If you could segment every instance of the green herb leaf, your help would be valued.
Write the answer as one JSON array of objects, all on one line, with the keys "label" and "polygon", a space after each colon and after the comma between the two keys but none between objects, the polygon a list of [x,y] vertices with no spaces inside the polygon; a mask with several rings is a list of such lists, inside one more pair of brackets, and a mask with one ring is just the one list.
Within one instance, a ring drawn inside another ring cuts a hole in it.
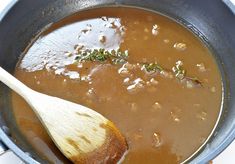
[{"label": "green herb leaf", "polygon": [[[116,50],[113,50],[109,51],[102,48],[98,49],[92,49],[94,50],[87,49],[79,52],[75,58],[76,62],[92,61],[101,62],[109,62],[113,64],[124,64],[127,62],[129,55],[127,50],[125,51],[121,51],[120,49]],[[181,82],[185,81],[189,82],[195,86],[202,86],[202,82],[196,78],[194,77],[190,77],[186,76],[186,71],[183,67],[183,65],[182,61],[177,61],[175,65],[172,69],[172,71],[170,71],[160,66],[159,64],[155,63],[143,63],[142,65],[143,67],[146,71],[151,73],[156,72],[163,72],[174,73],[175,77],[181,81]]]},{"label": "green herb leaf", "polygon": [[84,50],[86,51],[81,52],[76,56],[75,60],[79,61],[77,62],[88,61],[96,61],[101,62],[110,61],[114,64],[123,64],[127,62],[128,55],[128,51],[121,52],[123,51],[119,50],[112,50],[111,52],[107,50],[100,48],[101,49],[88,50],[90,49]]},{"label": "green herb leaf", "polygon": [[163,68],[161,66],[156,63],[144,63],[143,65],[146,71],[149,72],[154,72],[159,71],[159,72],[163,71]]}]

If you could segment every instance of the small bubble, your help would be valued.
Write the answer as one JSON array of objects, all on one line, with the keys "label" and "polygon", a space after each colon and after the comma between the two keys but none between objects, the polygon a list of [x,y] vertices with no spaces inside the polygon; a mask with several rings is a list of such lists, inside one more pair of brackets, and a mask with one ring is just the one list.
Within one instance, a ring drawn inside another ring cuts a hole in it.
[{"label": "small bubble", "polygon": [[90,82],[91,80],[90,76],[82,76],[81,79],[81,81]]},{"label": "small bubble", "polygon": [[190,89],[194,87],[193,83],[191,82],[193,81],[186,81],[186,87]]},{"label": "small bubble", "polygon": [[205,121],[207,116],[207,113],[205,111],[201,111],[196,114],[196,118],[201,119],[199,120]]},{"label": "small bubble", "polygon": [[61,75],[65,70],[64,68],[60,68],[56,70],[55,71],[56,76],[57,75]]},{"label": "small bubble", "polygon": [[174,118],[175,123],[176,122],[179,122],[180,120],[180,119],[176,117],[177,118]]},{"label": "small bubble", "polygon": [[202,63],[196,65],[198,68],[200,72],[205,72],[206,70],[205,65]]},{"label": "small bubble", "polygon": [[135,93],[139,90],[137,89],[140,88],[140,85],[138,88],[136,84],[133,84],[127,87],[127,91],[130,93]]},{"label": "small bubble", "polygon": [[70,79],[79,79],[80,78],[80,74],[78,72],[74,71],[70,71],[63,74],[66,76],[69,76]]},{"label": "small bubble", "polygon": [[211,92],[215,93],[216,92],[216,88],[214,86],[212,87],[211,87],[210,91],[211,89]]},{"label": "small bubble", "polygon": [[153,144],[152,144],[154,148],[159,148],[162,144],[162,140],[160,134],[155,132],[154,134],[153,132]]},{"label": "small bubble", "polygon": [[169,39],[164,39],[163,42],[165,43],[169,43],[170,42]]},{"label": "small bubble", "polygon": [[130,106],[130,110],[133,112],[136,112],[138,109],[137,103],[129,103],[128,105]]},{"label": "small bubble", "polygon": [[138,78],[134,80],[134,84],[138,87],[136,88],[140,88],[144,87],[145,81],[144,81],[140,78]]},{"label": "small bubble", "polygon": [[80,68],[82,68],[83,67],[83,63],[79,62],[78,64],[77,62],[77,67]]},{"label": "small bubble", "polygon": [[134,140],[137,141],[138,141],[143,138],[143,136],[139,134],[137,134],[137,133],[133,135]]},{"label": "small bubble", "polygon": [[138,78],[134,80],[132,84],[127,87],[127,90],[131,93],[133,93],[137,91],[137,89],[141,89],[145,87],[144,86],[145,82],[140,78]]},{"label": "small bubble", "polygon": [[87,93],[90,94],[94,93],[93,92],[93,88],[91,89],[89,89]]},{"label": "small bubble", "polygon": [[133,92],[137,90],[136,89],[135,85],[129,85],[127,88],[127,89],[129,92]]},{"label": "small bubble", "polygon": [[173,79],[174,77],[172,73],[170,72],[164,71],[159,72],[161,73],[161,75],[167,78]]},{"label": "small bubble", "polygon": [[151,86],[151,85],[150,81],[147,81],[146,84],[147,86]]},{"label": "small bubble", "polygon": [[163,107],[157,102],[155,102],[152,106],[152,111],[155,111],[161,109]]},{"label": "small bubble", "polygon": [[138,21],[134,21],[134,24],[137,25],[141,22]]},{"label": "small bubble", "polygon": [[89,98],[93,98],[95,96],[94,89],[95,88],[90,88],[86,93],[86,94]]},{"label": "small bubble", "polygon": [[128,63],[123,64],[125,65],[123,66],[129,70],[132,70],[138,67],[136,66],[138,65],[132,64],[131,64],[127,62]]},{"label": "small bubble", "polygon": [[128,76],[130,74],[127,68],[123,67],[121,67],[118,71],[118,73],[122,76]]},{"label": "small bubble", "polygon": [[174,110],[170,112],[171,118],[174,120],[172,121],[179,122],[180,122],[180,115],[182,110],[180,108],[176,107],[173,109]]},{"label": "small bubble", "polygon": [[156,85],[158,84],[158,81],[153,78],[150,79],[151,84]]},{"label": "small bubble", "polygon": [[159,27],[157,24],[154,24],[152,29],[156,30],[160,28]]},{"label": "small bubble", "polygon": [[160,27],[159,29],[159,27],[157,24],[153,25],[152,32],[152,33],[154,36],[158,35]]},{"label": "small bubble", "polygon": [[144,30],[144,32],[148,33],[149,32],[148,28],[145,27]]},{"label": "small bubble", "polygon": [[145,85],[141,83],[137,83],[136,86],[138,88],[143,88],[144,86]]},{"label": "small bubble", "polygon": [[130,80],[130,78],[128,77],[124,79],[123,82],[125,84],[129,84]]},{"label": "small bubble", "polygon": [[173,47],[178,50],[182,51],[186,50],[187,47],[185,43],[175,43]]},{"label": "small bubble", "polygon": [[141,132],[143,132],[143,130],[144,129],[140,128],[136,131]]}]

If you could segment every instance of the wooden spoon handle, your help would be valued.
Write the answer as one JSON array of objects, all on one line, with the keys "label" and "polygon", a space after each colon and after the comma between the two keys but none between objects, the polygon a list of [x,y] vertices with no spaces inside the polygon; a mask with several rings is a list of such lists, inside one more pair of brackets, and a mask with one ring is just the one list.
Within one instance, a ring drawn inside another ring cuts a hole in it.
[{"label": "wooden spoon handle", "polygon": [[23,97],[28,97],[26,96],[28,92],[30,92],[31,89],[29,88],[21,82],[18,80],[16,78],[6,71],[1,67],[0,68],[0,81],[1,81],[17,93]]}]

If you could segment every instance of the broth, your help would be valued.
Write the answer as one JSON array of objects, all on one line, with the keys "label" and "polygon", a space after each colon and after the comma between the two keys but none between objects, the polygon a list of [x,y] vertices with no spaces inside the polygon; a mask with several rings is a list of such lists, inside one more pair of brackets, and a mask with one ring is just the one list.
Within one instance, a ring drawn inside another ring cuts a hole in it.
[{"label": "broth", "polygon": [[[209,50],[196,36],[176,22],[162,15],[139,9],[120,7],[110,7],[83,11],[68,17],[54,24],[41,34],[29,48],[25,50],[25,54],[16,67],[15,76],[24,83],[35,90],[50,95],[55,96],[81,104],[97,111],[113,122],[120,130],[127,139],[129,149],[122,163],[179,163],[191,156],[205,141],[211,133],[219,115],[222,96],[222,86],[220,72]],[[25,101],[16,94],[12,92],[12,103],[16,121],[22,133],[42,158],[52,163],[70,163],[57,149],[32,111]],[[118,53],[125,55],[125,60],[111,61],[103,58],[95,61],[88,61],[77,56],[88,49],[90,55],[95,50],[99,51],[101,47],[104,51]]]}]

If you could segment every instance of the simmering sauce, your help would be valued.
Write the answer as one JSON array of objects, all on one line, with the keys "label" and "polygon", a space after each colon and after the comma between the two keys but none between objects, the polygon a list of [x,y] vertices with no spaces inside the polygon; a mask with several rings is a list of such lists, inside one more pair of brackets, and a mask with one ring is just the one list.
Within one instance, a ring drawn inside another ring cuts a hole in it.
[{"label": "simmering sauce", "polygon": [[[54,24],[41,34],[25,51],[24,55],[17,65],[15,72],[16,77],[34,90],[81,104],[97,111],[113,122],[125,136],[129,146],[129,149],[122,163],[180,163],[192,155],[206,140],[211,133],[219,114],[221,104],[222,92],[221,77],[217,66],[210,52],[198,38],[184,27],[172,20],[162,15],[139,9],[119,7],[110,7],[83,11],[64,19]],[[12,92],[12,103],[16,121],[22,133],[42,158],[52,163],[69,163],[58,150],[26,102],[16,94]],[[109,53],[109,57],[103,55]],[[113,59],[116,54],[117,58]]]}]

